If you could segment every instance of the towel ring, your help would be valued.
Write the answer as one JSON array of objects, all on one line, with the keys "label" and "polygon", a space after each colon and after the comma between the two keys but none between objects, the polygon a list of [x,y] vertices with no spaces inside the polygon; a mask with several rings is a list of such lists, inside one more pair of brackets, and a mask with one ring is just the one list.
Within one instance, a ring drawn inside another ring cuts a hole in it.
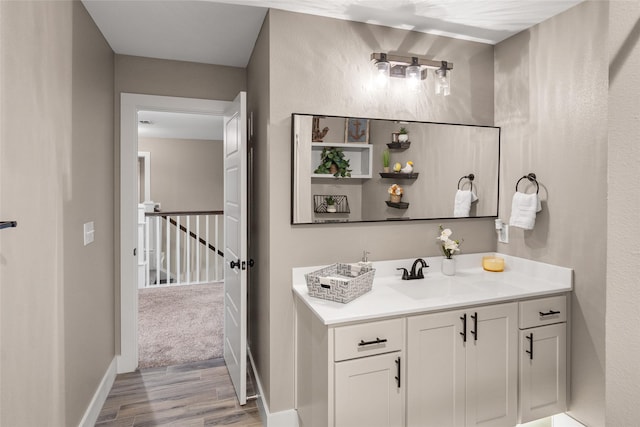
[{"label": "towel ring", "polygon": [[536,194],[540,193],[539,192],[539,186],[536,175],[535,173],[530,173],[524,176],[523,176],[517,181],[516,186],[516,193],[518,190],[518,186],[520,182],[524,179],[528,179],[531,182],[535,183],[536,187]]},{"label": "towel ring", "polygon": [[473,191],[473,182],[475,178],[475,175],[472,173],[469,174],[460,178],[457,186],[458,190],[460,190],[460,185],[463,179],[468,179],[470,182],[471,187],[471,191]]}]

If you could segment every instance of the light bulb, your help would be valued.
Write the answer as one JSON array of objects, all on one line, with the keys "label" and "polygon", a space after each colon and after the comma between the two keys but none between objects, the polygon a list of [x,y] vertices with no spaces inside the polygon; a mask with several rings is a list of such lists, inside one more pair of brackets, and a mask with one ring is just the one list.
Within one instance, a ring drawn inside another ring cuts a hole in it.
[{"label": "light bulb", "polygon": [[383,53],[380,60],[375,64],[376,69],[375,78],[376,85],[381,88],[386,87],[388,84],[390,77],[391,64],[387,60],[386,54]]},{"label": "light bulb", "polygon": [[450,95],[450,78],[451,72],[447,68],[447,64],[444,60],[440,68],[435,70],[436,78],[435,87],[435,91],[436,95],[441,95],[446,96]]},{"label": "light bulb", "polygon": [[420,86],[421,76],[421,69],[418,63],[418,58],[412,56],[412,64],[406,67],[405,73],[405,77],[407,85],[410,89],[415,91],[419,90]]}]

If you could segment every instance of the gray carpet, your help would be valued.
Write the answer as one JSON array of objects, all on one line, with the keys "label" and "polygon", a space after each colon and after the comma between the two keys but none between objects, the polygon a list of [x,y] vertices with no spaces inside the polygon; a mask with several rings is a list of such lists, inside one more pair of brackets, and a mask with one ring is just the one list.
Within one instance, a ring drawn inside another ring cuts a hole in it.
[{"label": "gray carpet", "polygon": [[222,283],[212,283],[214,284],[177,286],[143,289],[139,289],[139,323],[138,327],[139,357],[139,369],[179,364],[222,357],[223,353],[224,292]]}]

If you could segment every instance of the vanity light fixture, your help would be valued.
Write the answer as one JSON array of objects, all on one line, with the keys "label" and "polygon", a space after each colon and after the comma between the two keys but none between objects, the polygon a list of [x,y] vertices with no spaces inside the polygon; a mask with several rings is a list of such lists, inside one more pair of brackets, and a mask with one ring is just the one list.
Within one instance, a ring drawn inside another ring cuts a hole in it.
[{"label": "vanity light fixture", "polygon": [[376,83],[378,87],[387,87],[390,75],[391,65],[387,59],[387,55],[384,53],[382,53],[379,60],[375,63],[376,69]]},{"label": "vanity light fixture", "polygon": [[419,81],[427,79],[427,71],[431,69],[435,70],[436,76],[436,94],[450,95],[450,75],[453,68],[453,64],[447,61],[439,61],[420,57],[399,55],[375,52],[371,54],[371,59],[374,64],[377,71],[376,79],[379,86],[384,86],[388,83],[389,77],[406,78],[409,86],[419,88]]},{"label": "vanity light fixture", "polygon": [[418,62],[418,57],[411,57],[411,65],[407,66],[405,72],[405,76],[408,88],[414,91],[418,91],[420,87],[421,75],[421,68]]},{"label": "vanity light fixture", "polygon": [[450,78],[451,74],[449,70],[447,61],[442,61],[441,67],[435,70],[436,78],[435,94],[439,95],[446,96],[450,95]]}]

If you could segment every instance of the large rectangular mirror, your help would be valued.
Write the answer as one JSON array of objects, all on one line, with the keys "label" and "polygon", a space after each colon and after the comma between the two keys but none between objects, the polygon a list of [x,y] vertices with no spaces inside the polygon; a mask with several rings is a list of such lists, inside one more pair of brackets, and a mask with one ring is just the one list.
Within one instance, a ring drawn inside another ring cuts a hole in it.
[{"label": "large rectangular mirror", "polygon": [[[301,114],[292,114],[292,224],[440,219],[467,217],[496,217],[498,210],[498,183],[500,148],[500,128],[488,126],[355,118]],[[392,198],[389,190],[395,184],[403,189],[401,198]],[[386,151],[389,159],[389,171],[385,172],[383,160]],[[341,163],[336,156],[344,159],[347,163]]]}]

